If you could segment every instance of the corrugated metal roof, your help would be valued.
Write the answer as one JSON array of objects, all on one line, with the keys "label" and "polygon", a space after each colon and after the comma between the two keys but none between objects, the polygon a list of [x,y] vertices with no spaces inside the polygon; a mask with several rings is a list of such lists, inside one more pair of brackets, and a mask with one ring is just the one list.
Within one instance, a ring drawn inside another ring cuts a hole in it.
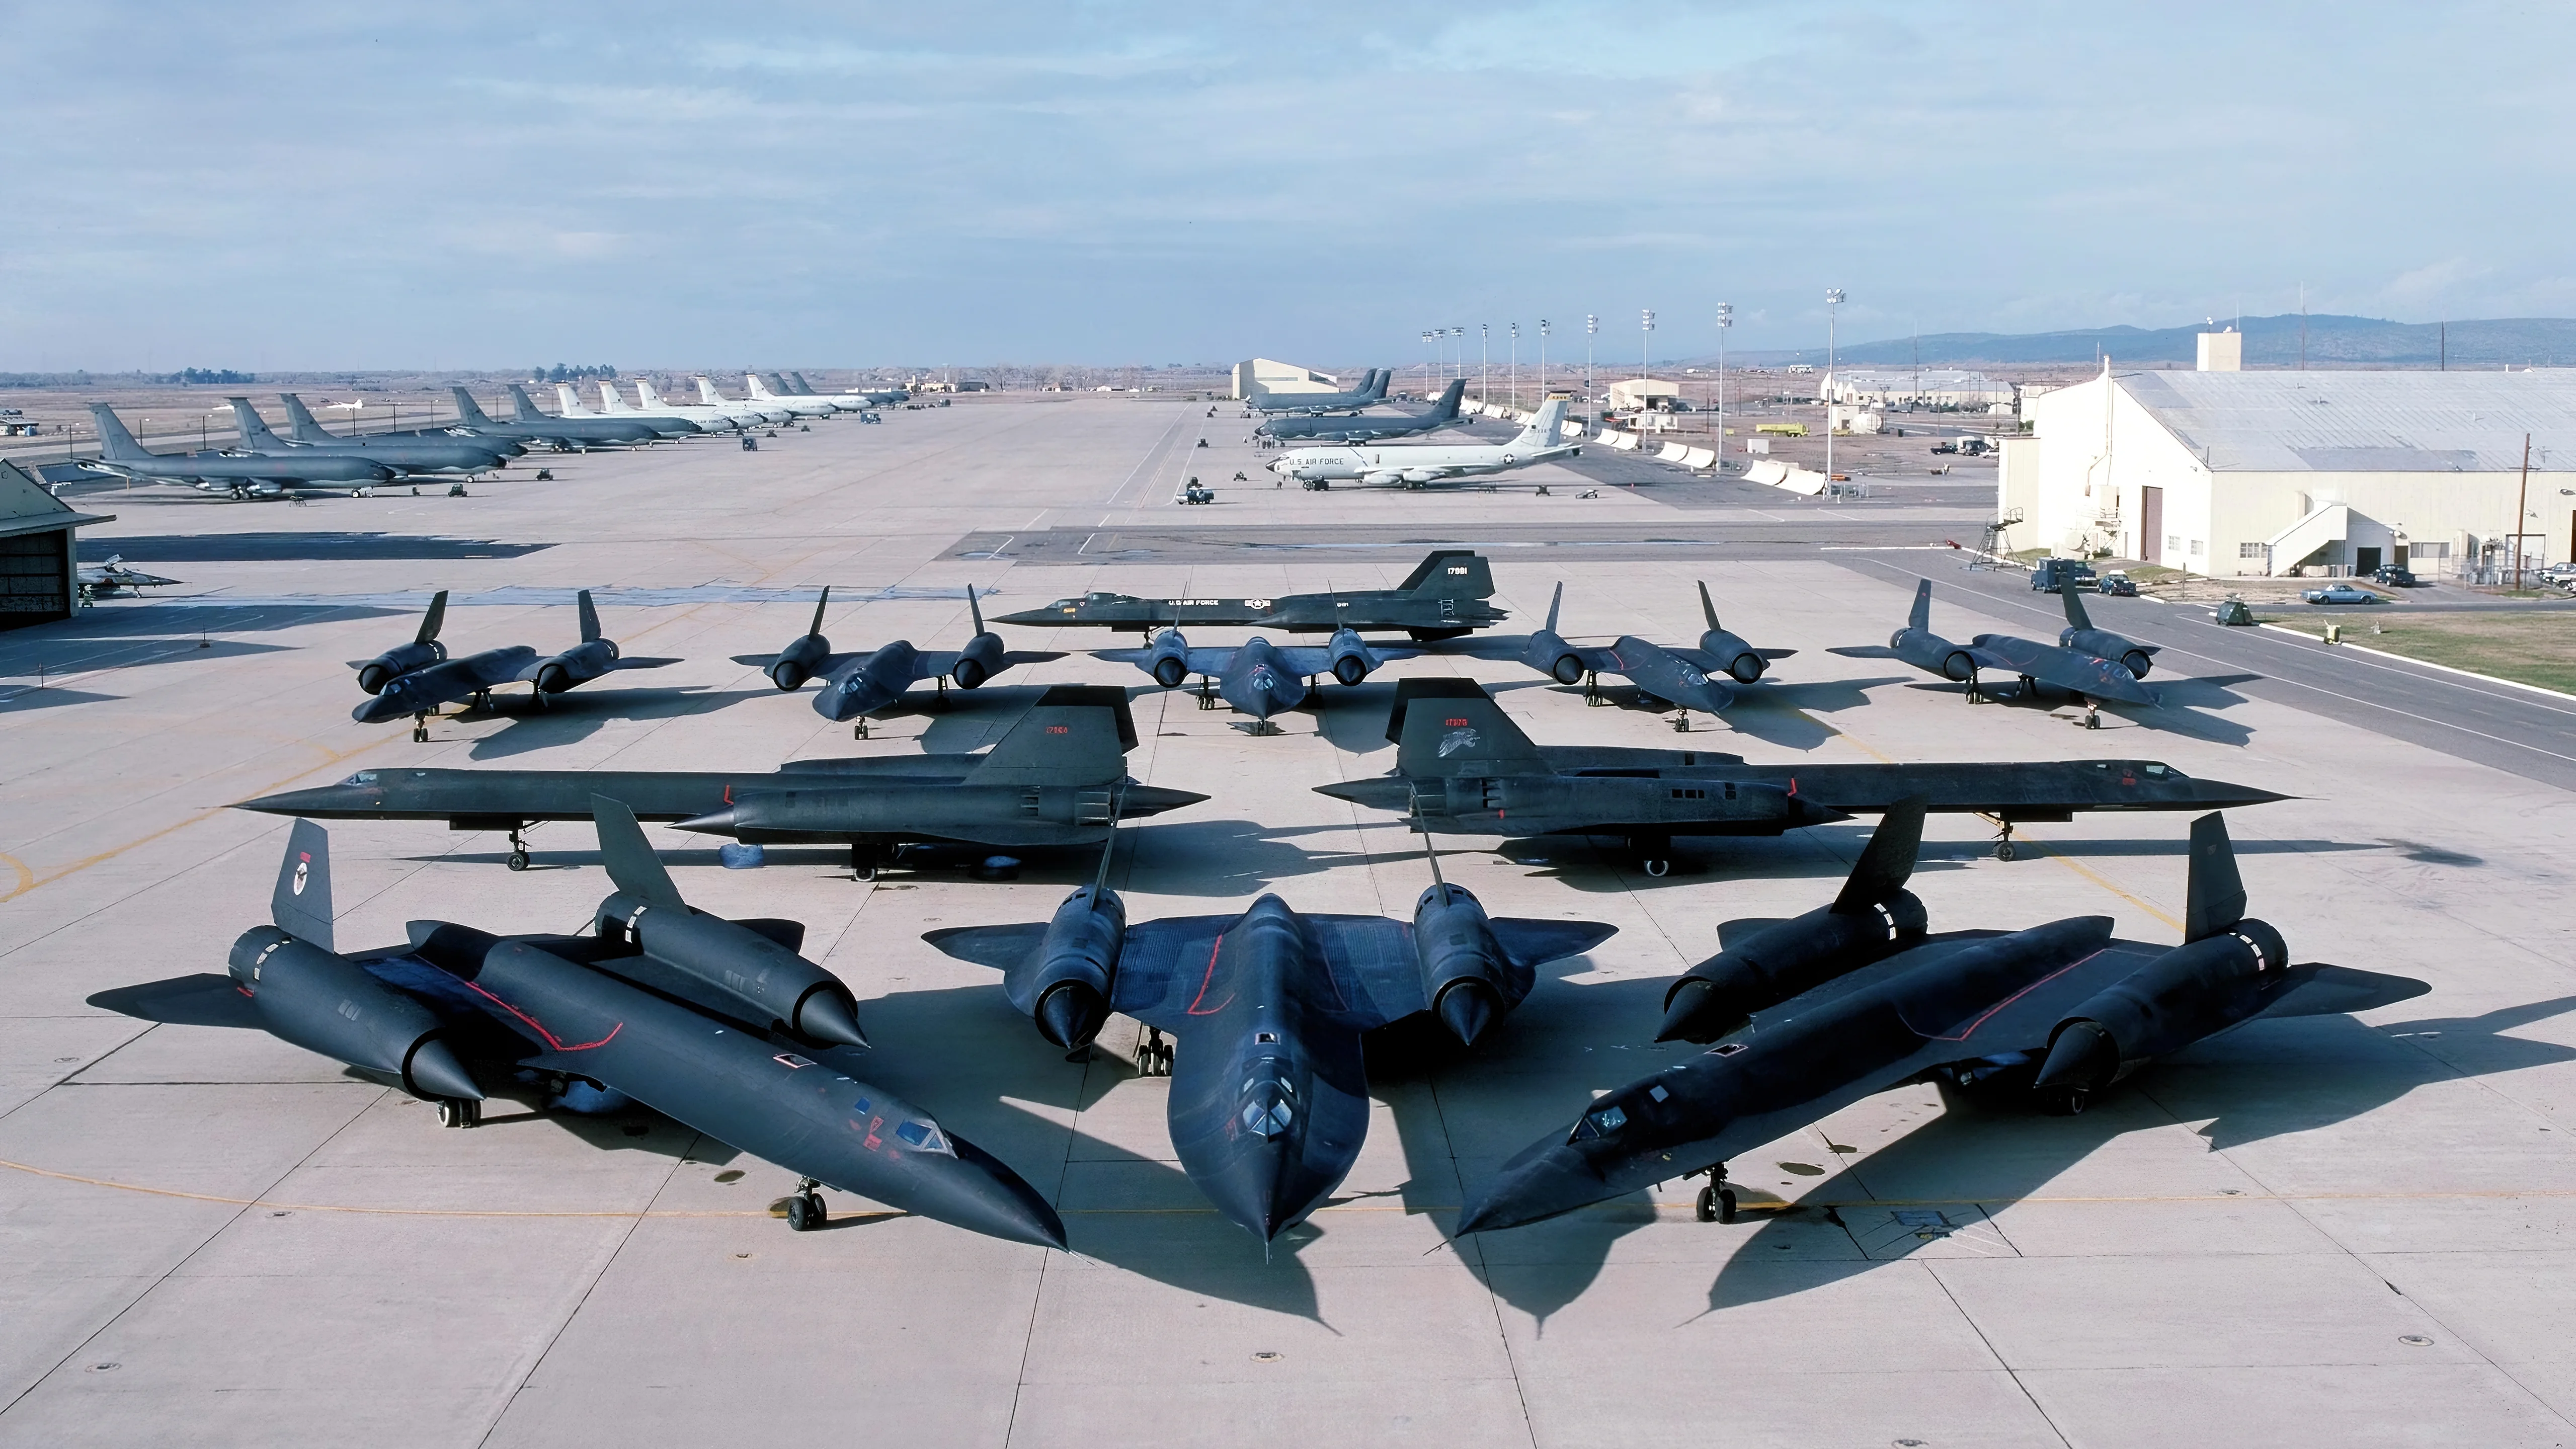
[{"label": "corrugated metal roof", "polygon": [[2576,470],[2576,369],[2533,372],[2212,372],[2158,371],[2114,376],[2114,381],[2215,471],[2455,472],[2513,471],[2521,467],[2524,437],[2530,434],[2533,469]]}]

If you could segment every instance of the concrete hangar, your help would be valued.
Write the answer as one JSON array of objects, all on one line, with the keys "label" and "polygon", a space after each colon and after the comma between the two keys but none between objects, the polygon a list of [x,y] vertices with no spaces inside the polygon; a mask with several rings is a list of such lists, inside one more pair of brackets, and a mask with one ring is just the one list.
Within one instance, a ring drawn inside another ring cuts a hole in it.
[{"label": "concrete hangar", "polygon": [[2514,537],[2529,568],[2576,550],[2576,372],[2239,371],[2237,333],[2203,334],[2199,371],[2116,372],[2022,399],[2026,436],[2005,441],[1998,483],[2003,517],[2021,511],[2014,542],[2069,553],[2092,550],[2218,577],[2370,572],[2386,563],[2450,577],[2511,570]]}]

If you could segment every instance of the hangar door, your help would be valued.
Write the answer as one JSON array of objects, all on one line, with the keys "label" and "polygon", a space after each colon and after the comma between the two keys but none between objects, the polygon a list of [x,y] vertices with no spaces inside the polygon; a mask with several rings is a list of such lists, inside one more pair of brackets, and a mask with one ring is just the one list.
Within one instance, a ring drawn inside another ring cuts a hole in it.
[{"label": "hangar door", "polygon": [[2154,486],[2141,486],[2140,559],[2148,563],[2159,563],[2162,557],[2164,541],[2163,528],[2163,488]]},{"label": "hangar door", "polygon": [[0,538],[0,630],[67,618],[71,612],[71,601],[66,594],[67,554],[71,530],[52,529]]}]

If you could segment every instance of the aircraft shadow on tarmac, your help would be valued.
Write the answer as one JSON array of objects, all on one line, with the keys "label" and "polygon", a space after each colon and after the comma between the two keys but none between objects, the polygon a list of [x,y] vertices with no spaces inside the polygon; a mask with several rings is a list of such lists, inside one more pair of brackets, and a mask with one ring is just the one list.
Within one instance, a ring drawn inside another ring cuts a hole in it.
[{"label": "aircraft shadow on tarmac", "polygon": [[1170,873],[1158,888],[1173,894],[1248,902],[1281,880],[1320,873],[1365,857],[1342,851],[1310,852],[1284,838],[1291,835],[1348,831],[1348,825],[1333,825],[1280,829],[1241,819],[1174,819],[1156,822],[1135,834],[1140,858],[1159,865],[1177,859],[1198,863],[1190,870]]},{"label": "aircraft shadow on tarmac", "polygon": [[[2171,733],[2231,746],[2244,746],[2253,738],[2251,728],[2206,712],[2246,702],[2247,697],[2229,687],[2259,679],[2260,675],[2240,674],[2205,677],[2174,677],[2153,681],[2165,701],[2162,708],[2108,705],[2102,709],[2103,729],[2132,728]],[[2080,723],[2082,711],[2071,696],[2043,688],[2026,700],[2016,682],[1999,687],[1989,683],[1980,690],[1990,704],[2045,711]],[[1904,688],[1964,697],[1966,685],[1943,681],[1911,681]]]},{"label": "aircraft shadow on tarmac", "polygon": [[5,714],[108,700],[119,697],[84,691],[51,687],[39,689],[31,681],[23,687],[15,687],[6,692],[0,692],[0,714]]},{"label": "aircraft shadow on tarmac", "polygon": [[[1821,1178],[1800,1195],[1813,1204],[1751,1214],[1756,1226],[1706,1229],[1743,1235],[1709,1287],[1708,1311],[1791,1295],[1859,1274],[1955,1237],[2000,1257],[2017,1253],[1988,1214],[2044,1191],[2048,1184],[2120,1135],[2195,1122],[2212,1152],[2345,1122],[2437,1082],[2576,1061],[2576,1048],[2506,1034],[2576,1010],[2576,997],[2562,997],[2465,1018],[2434,1018],[2369,1026],[2346,1016],[2258,1022],[2196,1045],[2146,1070],[2078,1117],[2045,1116],[2016,1096],[1945,1092],[1941,1114],[1847,1166],[1840,1166],[1828,1128],[1818,1126],[1813,1161],[1740,1162],[1729,1175],[1757,1189],[1779,1185],[1779,1172]],[[1503,1298],[1542,1320],[1590,1287],[1618,1239],[1656,1219],[1645,1193],[1507,1234],[1469,1260],[1492,1263],[1487,1281]],[[1663,989],[1662,980],[1583,988],[1588,993],[1633,984]],[[1568,1121],[1580,1101],[1560,1103]]]},{"label": "aircraft shadow on tarmac", "polygon": [[509,757],[584,740],[612,719],[651,720],[708,712],[775,692],[770,690],[710,691],[701,686],[685,685],[623,690],[578,690],[555,695],[541,708],[521,694],[496,695],[491,711],[467,709],[447,718],[463,723],[504,718],[510,723],[497,733],[475,740],[468,757],[479,761]]},{"label": "aircraft shadow on tarmac", "polygon": [[[1841,734],[1831,724],[1813,716],[1866,706],[1869,687],[1906,682],[1899,676],[1848,680],[1769,681],[1736,689],[1735,702],[1718,717],[1727,731],[1783,749],[1810,752]],[[1674,707],[1630,684],[1603,685],[1591,693],[1606,707],[1657,714],[1668,714]],[[1536,689],[1571,698],[1584,698],[1584,690],[1542,678],[1487,684],[1488,693],[1496,696],[1521,689]],[[1705,719],[1696,719],[1691,734],[1713,734]]]},{"label": "aircraft shadow on tarmac", "polygon": [[550,543],[515,543],[457,537],[404,535],[370,531],[315,530],[130,536],[82,541],[82,563],[101,563],[111,553],[162,564],[220,561],[359,560],[447,560],[516,558],[556,546]]}]

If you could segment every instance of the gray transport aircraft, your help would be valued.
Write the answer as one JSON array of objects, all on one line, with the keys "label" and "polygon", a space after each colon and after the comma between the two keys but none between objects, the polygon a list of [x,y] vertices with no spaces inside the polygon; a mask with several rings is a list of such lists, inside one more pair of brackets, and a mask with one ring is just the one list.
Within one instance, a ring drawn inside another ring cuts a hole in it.
[{"label": "gray transport aircraft", "polygon": [[841,394],[821,394],[809,383],[801,372],[791,372],[786,376],[793,383],[797,396],[821,397],[837,401],[853,397],[869,407],[898,404],[911,399],[910,391],[902,389],[869,390],[865,389],[849,389]]},{"label": "gray transport aircraft", "polygon": [[[746,426],[747,418],[709,406],[688,406],[669,404],[660,399],[648,380],[637,380],[639,405],[631,407],[625,403],[613,382],[602,379],[597,384],[601,405],[598,415],[613,418],[675,418],[692,423],[707,432],[740,431]],[[571,389],[565,388],[559,396],[569,394]]]},{"label": "gray transport aircraft", "polygon": [[1337,631],[1325,645],[1278,646],[1259,636],[1239,646],[1193,648],[1177,628],[1163,630],[1146,649],[1093,651],[1096,658],[1135,665],[1166,689],[1177,688],[1192,675],[1202,677],[1201,706],[1208,709],[1217,698],[1256,719],[1255,733],[1278,733],[1270,717],[1296,708],[1311,697],[1314,677],[1327,676],[1346,686],[1357,685],[1389,659],[1413,657],[1425,651],[1407,647],[1372,647],[1348,627]]},{"label": "gray transport aircraft", "polygon": [[[754,403],[763,407],[781,409],[795,416],[810,418],[831,416],[843,410],[839,405],[829,399],[781,396],[771,390],[769,383],[757,374],[746,373],[745,378],[748,394]],[[782,392],[786,388],[782,381],[779,385]],[[860,406],[853,401],[852,411]]]},{"label": "gray transport aircraft", "polygon": [[[774,655],[737,655],[733,662],[761,668],[781,691],[794,691],[816,676],[824,680],[813,707],[826,718],[844,723],[887,710],[902,700],[914,682],[937,678],[942,697],[950,681],[963,689],[977,689],[995,674],[1018,665],[1047,662],[1065,657],[1058,651],[1007,651],[1002,638],[986,629],[972,585],[967,592],[974,634],[960,651],[922,651],[901,639],[871,651],[835,653],[821,630],[830,590],[824,587],[808,632]],[[865,738],[863,721],[853,732]]]},{"label": "gray transport aircraft", "polygon": [[1581,444],[1560,441],[1561,429],[1570,401],[1562,395],[1547,398],[1533,419],[1513,439],[1500,443],[1413,444],[1397,446],[1306,445],[1286,451],[1265,466],[1285,479],[1294,479],[1311,491],[1328,491],[1335,481],[1416,488],[1459,478],[1482,477],[1580,453]]},{"label": "gray transport aircraft", "polygon": [[101,442],[101,456],[77,461],[81,470],[138,482],[183,484],[203,491],[224,493],[237,500],[280,497],[295,491],[341,491],[365,496],[373,487],[396,480],[395,469],[356,455],[307,451],[270,455],[210,451],[164,455],[144,449],[107,404],[89,405]]},{"label": "gray transport aircraft", "polygon": [[1090,845],[1105,841],[1116,818],[1143,818],[1204,801],[1205,795],[1135,783],[1123,758],[1137,742],[1125,692],[1113,686],[1054,685],[991,749],[978,753],[792,761],[774,770],[606,771],[580,769],[496,770],[415,768],[363,770],[334,785],[294,790],[240,802],[235,808],[304,818],[443,821],[453,831],[507,831],[512,871],[531,863],[524,830],[538,822],[589,820],[594,793],[625,801],[640,819],[677,823],[682,830],[763,844],[846,844],[855,878],[867,881],[923,844],[1017,848]]},{"label": "gray transport aircraft", "polygon": [[1256,434],[1284,441],[1359,443],[1426,434],[1459,423],[1465,379],[1453,379],[1432,407],[1422,413],[1390,416],[1371,414],[1340,416],[1282,415],[1265,419],[1255,428]]},{"label": "gray transport aircraft", "polygon": [[1697,585],[1707,625],[1695,648],[1667,646],[1624,635],[1608,646],[1575,646],[1556,631],[1564,585],[1557,584],[1543,629],[1522,637],[1485,637],[1441,651],[1486,658],[1516,660],[1568,686],[1610,673],[1630,678],[1648,699],[1667,702],[1685,712],[1695,708],[1715,715],[1734,701],[1730,682],[1750,686],[1763,678],[1772,661],[1795,654],[1791,649],[1759,649],[1722,627],[1704,581]]},{"label": "gray transport aircraft", "polygon": [[[467,703],[488,709],[491,689],[506,683],[529,683],[534,702],[542,709],[549,697],[617,671],[660,668],[681,662],[678,658],[622,657],[615,642],[603,637],[589,590],[577,594],[581,640],[572,649],[541,658],[531,646],[510,646],[414,667],[382,678],[373,698],[353,709],[352,718],[360,723],[380,723],[412,716],[415,742],[427,742],[427,716],[444,704]],[[362,688],[370,665],[381,666],[390,655],[360,666]],[[444,651],[433,639],[416,639],[413,649],[426,645]],[[444,593],[433,604],[433,615],[443,614]]]},{"label": "gray transport aircraft", "polygon": [[332,453],[363,457],[393,471],[398,479],[436,474],[476,476],[503,467],[507,460],[500,440],[490,440],[495,446],[485,447],[467,438],[332,439],[328,442],[290,441],[274,433],[245,396],[228,398],[244,448],[259,455],[287,455],[301,452]]},{"label": "gray transport aircraft", "polygon": [[1453,639],[1510,617],[1488,601],[1495,591],[1489,563],[1471,549],[1431,551],[1395,589],[1336,591],[1265,598],[1146,598],[1101,592],[1059,599],[1046,606],[1000,617],[996,622],[1031,627],[1103,627],[1122,632],[1151,633],[1166,627],[1199,626],[1263,628],[1295,633],[1335,633],[1345,629],[1375,632],[1403,631],[1416,639]]},{"label": "gray transport aircraft", "polygon": [[1374,368],[1369,370],[1357,388],[1342,392],[1318,394],[1263,393],[1244,400],[1247,407],[1262,413],[1319,413],[1356,410],[1384,400],[1393,372]]},{"label": "gray transport aircraft", "polygon": [[1724,1176],[1728,1159],[1797,1131],[1861,1099],[1914,1081],[2017,1097],[2047,1112],[2072,1113],[2138,1067],[2252,1020],[2368,1011],[2425,993],[2427,982],[2330,965],[2292,964],[2279,931],[2245,915],[2247,899],[2221,815],[2193,822],[2184,942],[2176,948],[2113,938],[2111,917],[2078,916],[2023,930],[1923,934],[1923,908],[1902,888],[1921,829],[1920,801],[1889,811],[1881,826],[1892,848],[1868,848],[1834,906],[1787,921],[1740,921],[1720,928],[1721,954],[1688,973],[1668,1000],[1666,1031],[1692,1041],[1722,1030],[1714,1048],[1594,1099],[1570,1125],[1527,1147],[1472,1193],[1456,1230],[1462,1234],[1512,1228],[1678,1178],[1708,1175],[1697,1204],[1700,1220],[1733,1221],[1738,1203]]},{"label": "gray transport aircraft", "polygon": [[1302,914],[1268,893],[1239,914],[1162,919],[1130,926],[1123,900],[1106,886],[1106,849],[1099,879],[1067,897],[1047,923],[935,929],[923,938],[948,955],[1001,970],[1007,999],[1058,1049],[1085,1049],[1113,1011],[1147,1026],[1146,1070],[1172,1076],[1166,1118],[1180,1164],[1220,1213],[1267,1244],[1309,1214],[1345,1177],[1363,1146],[1370,1113],[1362,1033],[1427,1013],[1468,1045],[1530,993],[1538,965],[1586,952],[1616,931],[1612,925],[1576,920],[1490,919],[1472,894],[1438,879],[1419,897],[1410,923],[1378,916]]},{"label": "gray transport aircraft", "polygon": [[1033,1189],[1002,1163],[943,1129],[929,1113],[862,1079],[855,1005],[845,985],[798,954],[804,927],[790,920],[727,920],[688,907],[631,816],[606,799],[598,803],[603,862],[617,890],[599,904],[591,936],[501,936],[437,920],[411,922],[408,944],[346,955],[336,950],[327,833],[318,823],[296,822],[271,900],[271,924],[246,931],[232,946],[229,975],[199,974],[101,992],[90,1003],[151,1022],[260,1029],[437,1105],[443,1127],[478,1126],[488,1081],[532,1073],[542,1082],[595,1087],[581,1096],[615,1109],[636,1100],[691,1129],[800,1175],[800,1185],[782,1204],[790,1229],[807,1231],[828,1221],[818,1188],[827,1186],[944,1223],[1016,1242],[1063,1247],[1062,1221]]},{"label": "gray transport aircraft", "polygon": [[357,446],[372,454],[377,444],[407,446],[416,443],[463,444],[510,459],[524,455],[527,449],[523,442],[499,437],[473,437],[458,433],[451,424],[370,435],[344,437],[330,433],[313,415],[297,394],[282,392],[279,396],[288,414],[287,441],[298,444]]},{"label": "gray transport aircraft", "polygon": [[2037,699],[2038,685],[2047,685],[2089,702],[2104,700],[2161,707],[2161,694],[2140,682],[2140,674],[2124,664],[2073,647],[2054,646],[2010,635],[1980,634],[1962,645],[1930,632],[1931,580],[1920,580],[1907,625],[1895,633],[1887,646],[1840,646],[1827,651],[1845,657],[1891,659],[1967,686],[1966,696],[1972,704],[1985,698],[1978,681],[1981,670],[2007,671],[2019,675],[2022,699]]},{"label": "gray transport aircraft", "polygon": [[[657,416],[613,420],[575,412],[556,416],[545,415],[520,384],[509,385],[514,407],[514,420],[522,425],[576,428],[603,441],[654,441],[698,434],[705,430],[682,418]],[[570,400],[577,404],[577,395]]]},{"label": "gray transport aircraft", "polygon": [[780,404],[725,398],[710,378],[700,375],[696,380],[703,404],[729,412],[757,418],[766,423],[779,424],[791,422],[796,415]]},{"label": "gray transport aircraft", "polygon": [[560,451],[585,451],[592,447],[627,445],[652,442],[661,435],[639,421],[599,420],[567,420],[548,417],[535,409],[522,392],[517,394],[520,418],[505,422],[489,417],[464,386],[451,386],[450,391],[460,414],[455,428],[469,436],[515,439],[546,444]]},{"label": "gray transport aircraft", "polygon": [[826,403],[836,412],[858,412],[874,405],[856,394],[821,394],[804,382],[800,374],[784,374],[774,371],[766,375],[767,382],[774,396],[791,401],[814,401]]},{"label": "gray transport aircraft", "polygon": [[1933,812],[1979,814],[2000,826],[1995,856],[2011,861],[2015,824],[2069,821],[2076,813],[2202,810],[2246,807],[2290,798],[2273,792],[2192,777],[2159,762],[2135,760],[1897,764],[1749,764],[1739,755],[1706,751],[1535,745],[1474,681],[1456,679],[1410,679],[1399,682],[1386,736],[1399,747],[1394,773],[1316,786],[1319,793],[1416,818],[1418,829],[1487,837],[1619,835],[1650,876],[1669,872],[1671,839],[1680,835],[1762,835],[1886,810],[1907,797],[1925,795]]}]

